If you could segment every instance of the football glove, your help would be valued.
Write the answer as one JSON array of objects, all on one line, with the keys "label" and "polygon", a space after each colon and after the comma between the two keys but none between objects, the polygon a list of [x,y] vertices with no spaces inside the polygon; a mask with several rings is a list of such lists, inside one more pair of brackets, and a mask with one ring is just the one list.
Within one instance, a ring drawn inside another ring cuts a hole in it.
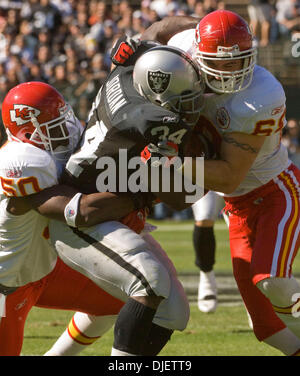
[{"label": "football glove", "polygon": [[141,41],[137,41],[131,38],[127,35],[124,35],[117,40],[113,47],[111,51],[111,59],[114,65],[124,65],[129,58],[134,54],[138,47]]},{"label": "football glove", "polygon": [[126,216],[121,219],[121,223],[122,223],[127,226],[132,230],[139,234],[144,228],[147,216],[149,212],[147,208],[144,209],[136,210],[130,213]]},{"label": "football glove", "polygon": [[161,161],[157,161],[157,158],[167,157],[170,162],[174,157],[178,156],[178,145],[168,140],[165,140],[158,142],[157,145],[151,143],[147,145],[144,149],[141,154],[141,158],[144,163],[148,163],[148,162],[151,158],[156,157],[156,160],[153,162],[150,161],[151,165],[157,166],[161,165]]}]

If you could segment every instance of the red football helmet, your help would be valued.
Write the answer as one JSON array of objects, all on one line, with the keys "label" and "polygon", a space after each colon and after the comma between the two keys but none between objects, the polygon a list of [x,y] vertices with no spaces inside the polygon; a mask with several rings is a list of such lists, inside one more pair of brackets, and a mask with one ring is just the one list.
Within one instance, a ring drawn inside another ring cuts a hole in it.
[{"label": "red football helmet", "polygon": [[3,123],[6,128],[9,139],[29,143],[52,153],[56,159],[64,155],[74,147],[74,127],[78,130],[78,126],[73,127],[76,123],[76,119],[70,106],[65,101],[55,88],[43,82],[27,82],[16,86],[9,91],[4,100],[2,106],[2,115]]},{"label": "red football helmet", "polygon": [[[207,85],[215,92],[220,93],[231,93],[238,92],[248,87],[252,80],[253,72],[256,61],[256,49],[253,45],[253,38],[248,25],[245,20],[236,13],[226,10],[217,10],[206,15],[199,23],[196,28],[196,52],[194,56],[199,63]],[[224,71],[211,67],[209,63],[211,61],[237,60],[242,58],[242,68],[234,71]]]}]

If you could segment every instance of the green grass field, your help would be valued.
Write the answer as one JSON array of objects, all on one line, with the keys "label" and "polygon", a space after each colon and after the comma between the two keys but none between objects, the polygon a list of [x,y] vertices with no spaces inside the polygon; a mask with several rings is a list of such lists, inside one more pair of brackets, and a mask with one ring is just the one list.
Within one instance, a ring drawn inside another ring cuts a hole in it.
[{"label": "green grass field", "polygon": [[[175,332],[170,342],[163,350],[160,355],[165,356],[255,356],[276,356],[282,354],[278,351],[257,341],[248,325],[247,315],[238,293],[235,287],[228,289],[218,283],[220,304],[215,314],[203,314],[197,308],[195,301],[195,286],[187,289],[191,305],[191,316],[187,329],[182,332]],[[198,270],[194,263],[194,255],[191,238],[193,225],[192,221],[177,222],[172,221],[151,222],[159,227],[153,234],[161,243],[178,270],[179,276],[184,285],[188,277],[197,283]],[[28,317],[25,329],[25,335],[22,355],[42,355],[48,350],[64,330],[72,316],[72,312],[40,309],[34,307]],[[218,281],[232,281],[231,263],[228,242],[228,232],[224,221],[217,221],[215,228],[217,243],[217,249],[215,269]],[[81,355],[109,355],[113,339],[113,332],[111,329],[105,336],[83,351]],[[295,260],[294,273],[300,275],[300,262],[299,257]]]}]

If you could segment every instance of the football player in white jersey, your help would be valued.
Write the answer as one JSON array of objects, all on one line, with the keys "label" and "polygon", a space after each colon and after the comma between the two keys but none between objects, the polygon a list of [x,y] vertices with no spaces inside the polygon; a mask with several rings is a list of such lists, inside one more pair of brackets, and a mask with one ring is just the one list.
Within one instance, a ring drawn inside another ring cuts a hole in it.
[{"label": "football player in white jersey", "polygon": [[[2,106],[2,118],[8,134],[8,140],[0,151],[0,334],[0,355],[19,355],[22,347],[24,326],[27,315],[32,306],[79,311],[74,316],[64,337],[48,355],[74,355],[98,338],[111,327],[123,303],[98,287],[86,277],[65,265],[58,257],[49,241],[49,219],[43,215],[64,221],[64,209],[74,195],[79,192],[75,188],[58,185],[59,171],[65,160],[75,147],[82,131],[80,122],[75,118],[71,109],[65,102],[61,95],[51,86],[41,82],[31,82],[18,85],[7,94]],[[91,195],[82,195],[76,219],[78,225],[90,226],[103,220],[120,219],[135,208],[134,203],[129,196],[118,197],[109,193],[98,193]]]},{"label": "football player in white jersey", "polygon": [[[246,306],[251,316],[254,332],[258,339],[280,350],[287,355],[300,355],[300,323],[298,318],[300,285],[292,275],[292,264],[298,250],[300,241],[299,190],[300,173],[298,168],[289,161],[286,150],[280,142],[282,129],[285,125],[285,94],[281,85],[270,72],[256,64],[256,50],[252,44],[252,35],[246,22],[236,13],[225,10],[218,10],[205,16],[200,22],[192,18],[168,18],[152,25],[141,38],[166,42],[174,35],[170,43],[190,52],[198,62],[209,92],[200,121],[205,132],[210,132],[215,141],[221,143],[221,160],[212,160],[204,162],[205,188],[223,193],[226,204],[225,209],[229,216],[230,244],[234,275]],[[194,171],[198,168],[193,161]]]}]

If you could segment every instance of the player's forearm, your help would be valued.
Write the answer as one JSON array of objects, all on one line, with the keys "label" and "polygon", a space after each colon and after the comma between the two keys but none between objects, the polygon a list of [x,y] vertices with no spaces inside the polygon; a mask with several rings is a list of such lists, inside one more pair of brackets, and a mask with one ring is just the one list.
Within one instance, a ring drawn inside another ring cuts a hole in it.
[{"label": "player's forearm", "polygon": [[163,202],[174,210],[179,211],[183,210],[191,206],[191,203],[187,202],[186,199],[187,193],[183,192],[175,192],[177,193],[171,192],[173,193],[167,192],[162,192],[157,194],[157,198],[159,198],[161,202]]},{"label": "player's forearm", "polygon": [[114,220],[119,220],[131,212],[135,209],[134,204],[131,197],[126,195],[118,195],[108,192],[103,193],[98,193],[86,195],[83,195],[80,201],[80,204],[76,221],[76,226],[87,226],[87,227],[107,221]]},{"label": "player's forearm", "polygon": [[209,160],[204,162],[204,185],[205,189],[224,193],[225,194],[229,194],[236,190],[242,181],[245,175],[235,174],[230,165],[227,161],[217,160]]},{"label": "player's forearm", "polygon": [[183,167],[184,173],[186,177],[191,180],[193,184],[197,184],[197,180],[201,175],[204,176],[204,187],[206,190],[210,190],[224,193],[229,194],[233,192],[239,185],[243,179],[243,175],[235,174],[232,170],[231,165],[227,161],[223,160],[210,160],[204,161],[204,164],[195,158],[186,162]]},{"label": "player's forearm", "polygon": [[220,192],[227,194],[234,192],[243,181],[254,162],[265,140],[265,136],[261,136],[246,134],[238,132],[234,132],[223,135],[223,140],[220,153],[220,159],[216,160],[208,160],[204,161],[204,187],[207,189]]},{"label": "player's forearm", "polygon": [[[147,190],[152,191],[154,196],[164,203],[169,206],[176,211],[181,211],[192,205],[186,201],[186,196],[190,193],[185,191],[184,183],[182,185],[182,178],[181,174],[176,173],[168,167],[163,168],[162,166],[156,167],[152,167],[148,169]],[[181,181],[181,188],[178,188],[178,185]]]},{"label": "player's forearm", "polygon": [[[81,226],[90,226],[110,220],[118,220],[133,210],[134,210],[134,204],[131,196],[121,196],[114,193],[106,192],[102,193],[96,193],[82,196],[79,202],[76,220],[76,225]],[[27,204],[31,205],[31,209],[37,210],[40,214],[49,218],[65,222],[65,208],[71,200],[78,192],[78,190],[70,186],[64,185],[59,185],[48,188],[37,194],[29,196],[26,199]]]},{"label": "player's forearm", "polygon": [[[88,227],[107,221],[114,220],[118,220],[129,213],[135,208],[132,199],[128,196],[117,196],[116,194],[108,192],[97,193],[86,195],[82,195],[79,202],[75,225]],[[69,203],[73,196],[78,193],[76,190],[72,196],[69,192],[65,195],[54,196],[45,202],[37,208],[39,213],[49,218],[65,222],[65,208]]]},{"label": "player's forearm", "polygon": [[163,44],[167,44],[168,40],[174,35],[182,31],[189,29],[195,28],[199,21],[199,18],[197,18],[186,16],[175,16],[171,17],[166,17],[162,20],[154,23],[141,35],[141,40],[155,40]]}]

